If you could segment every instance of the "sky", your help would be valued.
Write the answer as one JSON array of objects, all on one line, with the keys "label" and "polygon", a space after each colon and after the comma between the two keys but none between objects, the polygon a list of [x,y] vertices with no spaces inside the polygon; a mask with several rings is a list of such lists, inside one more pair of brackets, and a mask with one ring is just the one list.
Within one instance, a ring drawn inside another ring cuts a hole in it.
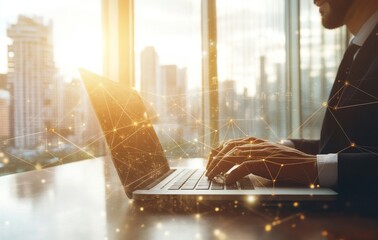
[{"label": "sky", "polygon": [[138,83],[140,73],[138,70],[140,66],[140,52],[147,46],[153,46],[159,56],[159,62],[161,65],[166,64],[174,64],[181,68],[187,68],[187,82],[189,88],[195,88],[201,86],[202,69],[201,30],[200,13],[201,9],[200,5],[201,1],[185,0],[139,0],[134,2],[135,6],[135,50],[136,78]]},{"label": "sky", "polygon": [[[255,88],[255,82],[260,76],[259,62],[260,56],[266,56],[267,70],[270,76],[275,76],[275,63],[283,64],[285,60],[285,46],[283,5],[284,1],[270,0],[261,1],[241,0],[236,4],[228,0],[220,0],[216,3],[219,5],[218,38],[218,76],[220,81],[231,79],[238,82],[239,92],[245,87],[250,88],[252,95]],[[55,63],[60,73],[66,81],[79,76],[77,69],[81,67],[102,74],[102,33],[101,0],[67,0],[63,1],[51,0],[18,0],[6,1],[2,0],[0,4],[0,73],[7,73],[7,45],[10,41],[6,36],[6,29],[17,22],[17,16],[21,14],[29,16],[42,16],[46,23],[51,19],[54,25],[53,32],[55,55]],[[203,53],[201,49],[201,0],[135,0],[135,47],[136,83],[140,77],[140,52],[147,46],[154,46],[159,56],[160,64],[174,64],[179,67],[187,69],[187,80],[189,88],[201,87],[201,66]]]},{"label": "sky", "polygon": [[[0,2],[0,73],[7,73],[7,45],[11,42],[7,37],[6,29],[12,24],[16,24],[18,15],[35,16],[42,16],[45,22],[52,20],[54,25],[53,30],[55,62],[60,74],[68,81],[73,77],[78,77],[77,67],[83,67],[98,73],[102,74],[102,33],[101,10],[101,0],[68,0],[62,1],[50,0],[13,0]],[[188,73],[188,81],[195,85],[200,85],[201,72],[200,1],[184,0],[177,1],[167,0],[137,0],[135,4],[135,55],[136,69],[140,68],[140,52],[147,46],[154,46],[160,58],[160,64],[174,64],[187,69]],[[140,73],[136,70],[136,77],[139,78]]]},{"label": "sky", "polygon": [[101,4],[101,0],[67,0],[63,1],[49,0],[14,0],[10,1],[0,1],[0,73],[7,73],[7,46],[9,42],[6,31],[10,24],[16,24],[18,15],[25,15],[30,17],[37,16],[41,16],[46,24],[51,20],[53,21],[53,31],[55,63],[64,78],[69,78],[77,76],[77,70],[78,66],[87,68],[97,72],[101,72],[102,66],[102,43]]}]

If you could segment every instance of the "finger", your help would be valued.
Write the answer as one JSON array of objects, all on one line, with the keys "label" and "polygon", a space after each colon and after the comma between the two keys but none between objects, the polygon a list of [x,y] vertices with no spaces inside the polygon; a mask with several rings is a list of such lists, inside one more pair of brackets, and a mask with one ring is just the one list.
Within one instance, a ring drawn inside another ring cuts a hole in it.
[{"label": "finger", "polygon": [[246,142],[248,142],[252,144],[258,144],[266,142],[269,142],[267,141],[259,138],[253,137],[248,137],[243,140]]},{"label": "finger", "polygon": [[220,159],[221,159],[226,155],[233,151],[235,151],[235,147],[245,144],[245,142],[243,141],[237,140],[233,140],[235,141],[230,141],[225,143],[223,147],[216,156],[213,157],[213,159],[209,165],[208,163],[207,169],[210,169],[214,167]]},{"label": "finger", "polygon": [[216,156],[212,158],[211,162],[207,165],[206,169],[207,171],[206,175],[207,177],[207,173],[211,171],[219,162],[222,158],[223,157],[221,157]]},{"label": "finger", "polygon": [[226,141],[222,146],[222,148],[219,148],[218,151],[217,155],[213,156],[216,157],[222,157],[232,150],[233,148],[237,146],[241,146],[251,144],[260,144],[266,142],[265,140],[260,139],[253,137],[246,137],[248,138],[235,139]]},{"label": "finger", "polygon": [[246,162],[244,163],[243,163],[234,169],[229,173],[227,174],[225,178],[225,182],[226,184],[230,184],[234,183],[238,180],[249,174],[250,174],[252,169],[250,169],[252,164],[250,162]]},{"label": "finger", "polygon": [[243,140],[237,139],[238,140],[229,141],[224,144],[223,147],[216,156],[217,157],[222,157],[233,149],[234,147],[239,146],[247,143]]},{"label": "finger", "polygon": [[223,147],[223,144],[222,144],[215,149],[211,150],[211,152],[208,158],[208,163],[207,161],[206,169],[207,169],[213,160],[214,158],[220,151]]},{"label": "finger", "polygon": [[[232,152],[237,151],[236,147],[239,147],[239,150],[244,151],[248,150],[249,148],[253,148],[251,152],[255,150],[262,149],[266,147],[267,141],[260,139],[252,137],[248,137],[248,138],[232,140],[226,142],[215,150],[219,152],[214,156],[212,155],[211,154],[209,160],[206,167],[207,171],[205,175],[208,176],[208,173],[212,171],[212,170],[218,163],[222,158]],[[266,153],[255,152],[254,155],[256,155],[260,156]],[[250,154],[245,154],[245,156],[252,155]]]},{"label": "finger", "polygon": [[219,146],[214,149],[212,149],[208,159],[208,164],[207,162],[206,170],[210,165],[213,160],[214,160],[215,156],[219,154],[219,153],[230,141],[231,140],[224,142],[219,145]]},{"label": "finger", "polygon": [[[206,174],[207,177],[211,178],[219,174],[228,172],[232,167],[244,161],[249,161],[255,158],[250,155],[250,151],[244,151],[238,150],[238,155],[234,155],[234,154],[231,155],[227,154],[219,161],[217,162],[219,163],[212,168],[209,168]],[[262,159],[259,157],[257,157],[257,159]]]},{"label": "finger", "polygon": [[237,160],[232,161],[228,161],[222,160],[218,162],[218,163],[212,170],[208,172],[207,177],[210,179],[212,179],[219,174],[225,173],[226,172],[230,169],[235,165],[236,165]]},{"label": "finger", "polygon": [[[214,157],[212,161],[207,167],[207,171],[206,176],[208,176],[208,173],[212,171],[217,164],[222,160],[232,161],[235,160],[235,157],[243,156],[241,154],[241,149],[240,151],[239,147],[235,147],[222,156],[218,155]],[[230,157],[230,160],[226,159],[226,158]]]},{"label": "finger", "polygon": [[[268,148],[264,146],[252,145],[249,144],[247,145],[240,146],[238,147],[239,151],[239,155],[237,156],[244,156],[246,159],[251,160],[257,160],[266,158],[271,153],[270,148]],[[227,156],[228,155],[224,156],[227,157]]]},{"label": "finger", "polygon": [[215,166],[217,166],[220,161],[221,161],[222,157],[218,157],[216,156],[214,157],[213,157],[211,161],[207,164],[205,176],[209,177],[208,176],[208,174],[213,170]]},{"label": "finger", "polygon": [[243,162],[241,161],[258,160],[265,159],[268,154],[265,147],[256,146],[254,145],[247,144],[245,145],[235,147],[230,151],[222,157],[214,157],[214,159],[211,164],[207,167],[207,171],[205,175],[205,176],[209,177],[209,173],[215,168],[220,161],[228,161],[233,162],[236,164]]}]

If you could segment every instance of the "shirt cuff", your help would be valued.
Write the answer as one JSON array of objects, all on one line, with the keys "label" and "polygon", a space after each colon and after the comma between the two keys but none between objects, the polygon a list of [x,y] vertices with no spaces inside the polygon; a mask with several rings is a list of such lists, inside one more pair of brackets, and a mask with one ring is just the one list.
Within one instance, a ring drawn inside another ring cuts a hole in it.
[{"label": "shirt cuff", "polygon": [[336,187],[338,182],[338,158],[337,154],[320,154],[316,156],[317,158],[318,177],[320,186],[323,187]]}]

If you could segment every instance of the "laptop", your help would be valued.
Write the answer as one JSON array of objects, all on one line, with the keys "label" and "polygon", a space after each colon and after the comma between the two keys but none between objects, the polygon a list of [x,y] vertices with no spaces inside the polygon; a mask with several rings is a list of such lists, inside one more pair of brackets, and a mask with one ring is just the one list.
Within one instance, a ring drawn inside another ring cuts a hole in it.
[{"label": "laptop", "polygon": [[337,193],[329,188],[302,188],[286,186],[276,186],[270,181],[250,174],[232,185],[225,185],[220,181],[210,181],[205,175],[205,169],[171,168],[149,117],[143,100],[136,90],[83,69],[79,70],[89,98],[103,132],[115,167],[123,187],[128,197],[135,200],[170,199],[177,198],[183,200],[251,201],[251,199],[262,201],[297,201],[310,200],[319,201],[323,200],[327,201],[336,199]]}]

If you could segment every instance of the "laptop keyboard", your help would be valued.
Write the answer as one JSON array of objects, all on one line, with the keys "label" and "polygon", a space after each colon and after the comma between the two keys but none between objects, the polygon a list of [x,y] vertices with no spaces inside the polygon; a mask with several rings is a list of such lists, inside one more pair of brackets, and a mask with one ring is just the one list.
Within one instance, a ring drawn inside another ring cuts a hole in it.
[{"label": "laptop keyboard", "polygon": [[169,190],[226,190],[253,190],[254,186],[248,177],[245,177],[233,184],[227,185],[226,184],[210,180],[205,176],[205,170],[199,169],[194,169],[188,171],[173,183],[168,189]]}]

